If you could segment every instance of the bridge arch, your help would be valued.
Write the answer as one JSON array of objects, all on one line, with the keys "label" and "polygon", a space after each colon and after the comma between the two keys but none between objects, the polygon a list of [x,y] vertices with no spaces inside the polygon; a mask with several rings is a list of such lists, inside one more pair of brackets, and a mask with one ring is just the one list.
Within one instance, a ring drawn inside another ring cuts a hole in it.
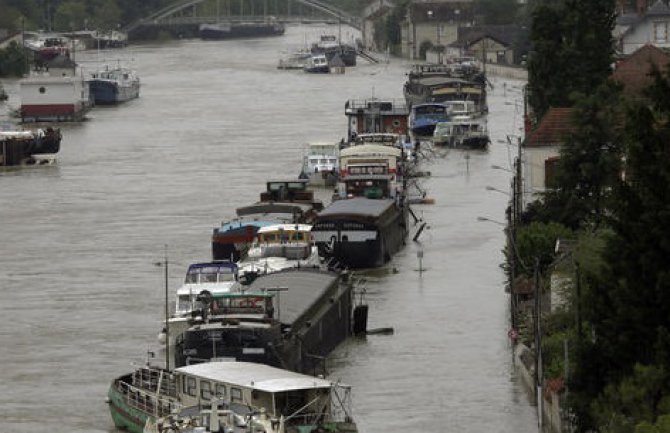
[{"label": "bridge arch", "polygon": [[[129,33],[147,23],[157,23],[184,10],[195,6],[209,0],[178,0],[174,2],[129,25],[123,30]],[[354,28],[360,30],[362,29],[362,24],[359,17],[353,16],[342,10],[326,3],[320,0],[287,0],[291,2],[304,5],[312,8]]]}]

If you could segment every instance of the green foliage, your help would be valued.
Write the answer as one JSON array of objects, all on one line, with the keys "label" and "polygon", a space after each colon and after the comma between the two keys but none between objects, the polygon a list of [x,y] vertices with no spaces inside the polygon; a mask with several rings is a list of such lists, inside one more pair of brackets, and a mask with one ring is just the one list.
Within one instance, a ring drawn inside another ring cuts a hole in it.
[{"label": "green foliage", "polygon": [[8,47],[4,49],[0,49],[0,77],[15,76],[20,76],[27,72],[28,58],[26,53],[22,47],[17,42],[11,42]]},{"label": "green foliage", "polygon": [[515,22],[517,16],[517,12],[519,8],[519,3],[515,0],[475,0],[475,9],[482,18],[482,24],[490,25],[511,24]]},{"label": "green foliage", "polygon": [[620,177],[623,152],[620,143],[621,125],[623,117],[623,106],[620,95],[620,88],[608,80],[586,96],[579,96],[572,122],[576,129],[561,148],[557,181],[559,187],[557,195],[561,197],[572,218],[578,218],[582,224],[599,224],[610,199],[612,188]]},{"label": "green foliage", "polygon": [[[601,430],[610,431],[614,429],[627,431],[632,433],[635,424],[644,421],[650,423],[655,420],[658,407],[668,405],[670,396],[660,397],[667,393],[668,375],[664,368],[653,365],[647,366],[635,363],[632,374],[624,378],[618,383],[607,385],[602,395],[593,404],[594,419]],[[614,414],[621,415],[618,419]]]},{"label": "green foliage", "polygon": [[670,276],[667,263],[670,256],[670,148],[670,103],[666,100],[670,83],[667,77],[655,72],[655,82],[649,92],[649,102],[645,105],[638,103],[627,110],[621,136],[626,163],[625,179],[618,179],[613,185],[607,211],[607,221],[612,230],[602,254],[604,264],[600,271],[589,277],[589,289],[583,302],[584,314],[593,327],[595,338],[591,341],[582,341],[577,376],[571,388],[574,392],[573,408],[579,416],[582,430],[593,429],[612,431],[633,432],[637,425],[643,432],[659,415],[670,413]]},{"label": "green foliage", "polygon": [[560,224],[554,222],[546,223],[533,222],[528,225],[519,227],[516,234],[516,244],[519,257],[523,263],[519,266],[519,272],[531,277],[535,260],[538,259],[539,269],[541,273],[545,272],[554,259],[555,255],[555,244],[557,239],[562,238],[568,238],[572,237],[572,231],[568,228]]},{"label": "green foliage", "polygon": [[564,107],[571,106],[573,92],[588,94],[606,80],[610,73],[610,66],[612,62],[613,46],[612,32],[615,20],[614,0],[563,0],[556,2],[544,2],[534,8],[531,32],[532,51],[528,62],[529,78],[529,102],[536,117],[540,119],[550,107]]}]

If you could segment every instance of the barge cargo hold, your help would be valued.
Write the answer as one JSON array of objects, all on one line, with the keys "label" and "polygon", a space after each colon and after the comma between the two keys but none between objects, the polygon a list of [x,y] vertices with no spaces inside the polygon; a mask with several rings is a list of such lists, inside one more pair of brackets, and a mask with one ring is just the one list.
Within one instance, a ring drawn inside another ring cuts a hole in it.
[{"label": "barge cargo hold", "polygon": [[175,362],[177,367],[217,359],[257,362],[294,371],[311,372],[317,370],[323,360],[338,344],[351,334],[352,304],[352,286],[342,273],[314,268],[293,268],[259,276],[242,292],[225,294],[219,298],[214,296],[210,305],[218,305],[210,313],[193,320],[193,325],[177,339]]},{"label": "barge cargo hold", "polygon": [[331,265],[354,268],[363,268],[380,266],[389,261],[392,256],[404,246],[408,230],[408,216],[407,206],[400,201],[391,199],[372,199],[360,197],[335,201],[318,215],[312,229],[312,235],[322,257],[329,261]]}]

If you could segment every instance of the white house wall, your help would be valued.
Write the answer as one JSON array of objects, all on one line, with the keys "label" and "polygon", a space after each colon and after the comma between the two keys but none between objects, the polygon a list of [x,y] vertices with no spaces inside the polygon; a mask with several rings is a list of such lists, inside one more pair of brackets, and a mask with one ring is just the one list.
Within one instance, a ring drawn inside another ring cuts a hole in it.
[{"label": "white house wall", "polygon": [[[622,41],[622,48],[623,54],[631,54],[648,43],[660,48],[670,48],[670,17],[658,16],[660,17],[648,17],[633,28],[630,32],[623,36]],[[654,28],[659,28],[659,34],[660,38],[656,38],[654,32]]]},{"label": "white house wall", "polygon": [[559,156],[559,146],[546,146],[542,147],[528,147],[524,148],[523,166],[523,186],[524,206],[537,199],[539,193],[546,191],[545,178],[545,161],[550,158]]}]

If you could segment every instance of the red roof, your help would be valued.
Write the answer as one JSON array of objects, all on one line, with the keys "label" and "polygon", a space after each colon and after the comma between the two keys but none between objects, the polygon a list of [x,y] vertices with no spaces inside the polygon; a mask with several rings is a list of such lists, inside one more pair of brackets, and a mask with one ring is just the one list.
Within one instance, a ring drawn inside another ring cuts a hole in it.
[{"label": "red roof", "polygon": [[617,63],[614,71],[609,78],[624,85],[624,93],[629,96],[637,97],[642,96],[643,89],[649,85],[652,81],[649,75],[654,64],[660,71],[664,71],[670,62],[670,55],[665,51],[657,47],[650,44],[646,44],[624,59]]},{"label": "red roof", "polygon": [[574,130],[574,126],[572,118],[574,108],[555,108],[551,107],[536,127],[527,137],[525,141],[525,147],[534,147],[553,146],[562,144],[568,134]]}]

